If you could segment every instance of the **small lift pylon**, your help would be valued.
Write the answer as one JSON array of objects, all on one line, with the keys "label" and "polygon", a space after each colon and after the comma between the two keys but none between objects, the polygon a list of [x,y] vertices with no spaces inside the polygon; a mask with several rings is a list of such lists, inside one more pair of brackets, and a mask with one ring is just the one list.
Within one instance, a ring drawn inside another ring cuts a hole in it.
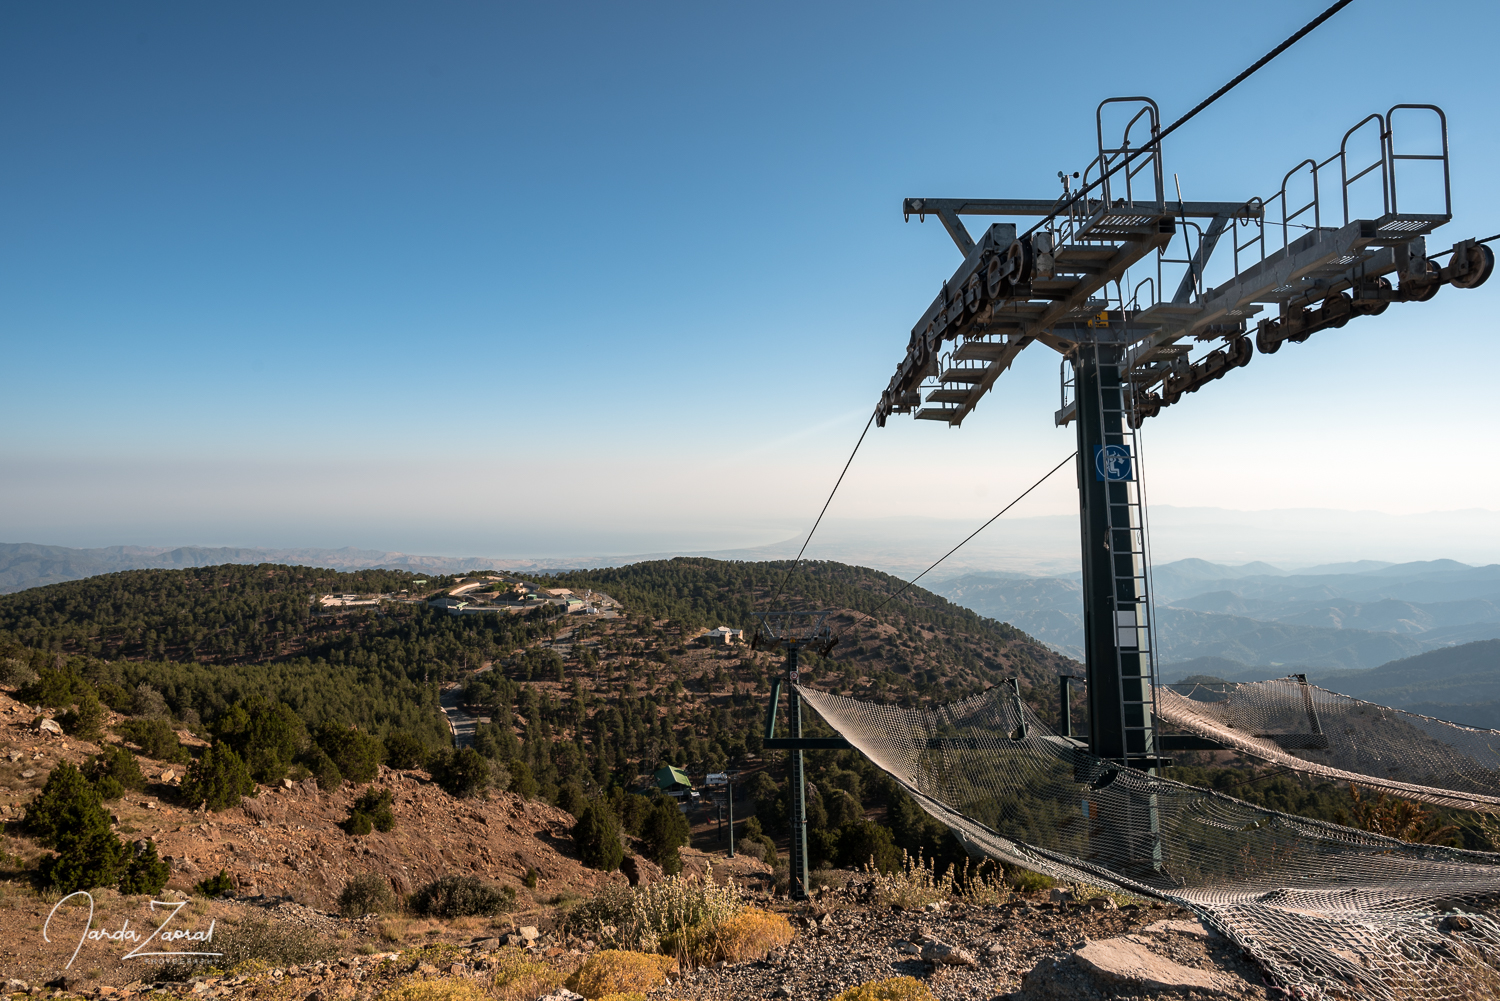
[{"label": "small lift pylon", "polygon": [[[797,692],[800,652],[807,649],[826,657],[839,640],[827,624],[830,611],[799,612],[776,611],[756,614],[760,623],[751,641],[751,648],[758,650],[781,650],[785,655],[785,677],[774,680],[766,718],[764,748],[789,750],[788,773],[790,814],[789,897],[794,900],[805,900],[808,896],[807,823],[806,816],[806,779],[803,752],[810,749],[845,749],[851,746],[842,738],[808,738],[803,736],[801,699]],[[788,700],[787,720],[792,736],[776,738],[776,716],[784,679],[786,684]]]}]

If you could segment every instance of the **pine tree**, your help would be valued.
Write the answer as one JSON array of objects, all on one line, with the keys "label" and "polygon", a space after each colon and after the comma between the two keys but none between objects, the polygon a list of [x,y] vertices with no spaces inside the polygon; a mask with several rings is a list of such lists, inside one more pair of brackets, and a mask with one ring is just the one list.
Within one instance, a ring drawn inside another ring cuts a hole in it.
[{"label": "pine tree", "polygon": [[42,845],[54,846],[61,834],[71,829],[80,829],[90,811],[102,812],[101,799],[97,791],[79,769],[67,762],[61,762],[49,775],[44,787],[28,806],[24,825]]},{"label": "pine tree", "polygon": [[111,884],[116,881],[125,856],[125,847],[111,831],[109,816],[102,807],[99,793],[83,774],[71,764],[64,762],[53,769],[44,788],[28,807],[25,824],[41,843],[55,848],[60,854],[43,862],[41,872],[44,882],[64,893]]},{"label": "pine tree", "polygon": [[124,866],[124,874],[120,877],[119,890],[122,894],[137,894],[154,895],[164,887],[170,876],[170,865],[159,857],[154,842],[149,838],[135,843]]},{"label": "pine tree", "polygon": [[211,811],[220,811],[240,804],[242,796],[255,794],[256,786],[243,760],[227,745],[216,742],[196,761],[189,766],[181,784],[181,795],[192,806],[203,802]]},{"label": "pine tree", "polygon": [[97,741],[102,735],[101,728],[105,718],[105,710],[96,695],[91,691],[87,691],[79,697],[76,708],[67,710],[60,718],[59,722],[68,734],[84,741]]},{"label": "pine tree", "polygon": [[594,799],[587,804],[572,831],[572,835],[581,859],[586,866],[606,872],[611,872],[618,869],[623,859],[623,850],[619,828],[612,810],[606,805]]},{"label": "pine tree", "polygon": [[43,863],[41,869],[43,881],[57,891],[65,894],[114,884],[119,878],[127,853],[125,846],[111,831],[109,817],[100,807],[85,812],[78,827],[70,829],[57,837],[56,844],[59,854]]}]

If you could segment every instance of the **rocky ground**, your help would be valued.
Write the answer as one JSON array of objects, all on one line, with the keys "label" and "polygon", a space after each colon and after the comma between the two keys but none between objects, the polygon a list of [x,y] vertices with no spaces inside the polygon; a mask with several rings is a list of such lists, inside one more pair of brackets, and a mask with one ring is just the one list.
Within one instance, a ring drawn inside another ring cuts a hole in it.
[{"label": "rocky ground", "polygon": [[1240,951],[1179,908],[1157,905],[1119,907],[1105,897],[1096,906],[1056,903],[1040,894],[985,906],[946,903],[916,912],[858,905],[835,893],[793,917],[800,933],[786,950],[761,961],[688,974],[674,992],[678,996],[708,999],[783,998],[793,1001],[823,1001],[856,984],[898,976],[922,978],[938,999],[1011,997],[1015,1001],[1089,1001],[1106,998],[1268,998],[1260,972]]},{"label": "rocky ground", "polygon": [[[938,999],[1000,999],[1011,1001],[1103,1001],[1107,999],[1258,999],[1272,996],[1257,968],[1241,952],[1181,910],[1157,905],[1116,907],[1056,902],[1039,893],[985,906],[945,903],[915,912],[861,904],[854,893],[834,892],[810,904],[758,901],[788,915],[798,932],[790,945],[761,960],[684,972],[651,996],[659,999],[826,1001],[852,985],[899,975],[922,979]],[[556,913],[548,928],[519,925],[515,916],[426,923],[425,930],[403,927],[410,937],[426,944],[378,948],[386,921],[370,917],[349,921],[293,903],[259,900],[197,902],[184,927],[201,927],[213,917],[231,928],[263,917],[302,928],[330,948],[325,959],[273,967],[263,962],[247,962],[230,975],[197,975],[193,967],[154,968],[120,958],[127,948],[112,942],[85,942],[73,969],[62,969],[82,927],[82,912],[54,926],[56,943],[34,951],[52,953],[46,970],[10,980],[10,993],[42,997],[122,998],[136,996],[287,998],[302,1001],[373,1001],[402,979],[463,979],[497,998],[524,1001],[554,993],[551,986],[524,994],[525,985],[496,979],[518,954],[551,967],[558,983],[595,948],[593,942],[568,933]],[[103,927],[119,928],[112,916]]]}]

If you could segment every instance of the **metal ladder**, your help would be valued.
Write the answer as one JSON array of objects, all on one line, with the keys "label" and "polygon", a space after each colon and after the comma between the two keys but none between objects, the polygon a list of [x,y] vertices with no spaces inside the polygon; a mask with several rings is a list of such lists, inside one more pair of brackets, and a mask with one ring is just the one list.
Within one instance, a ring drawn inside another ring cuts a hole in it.
[{"label": "metal ladder", "polygon": [[1108,544],[1111,554],[1113,607],[1111,621],[1117,685],[1126,764],[1141,769],[1153,768],[1159,759],[1153,719],[1155,675],[1145,522],[1140,486],[1139,441],[1129,419],[1129,385],[1124,380],[1103,374],[1117,369],[1124,352],[1116,345],[1094,342],[1079,349],[1094,352],[1101,377],[1096,382],[1096,409],[1101,425],[1095,441],[1104,441],[1103,452],[1091,457],[1092,473],[1104,477],[1108,503]]}]

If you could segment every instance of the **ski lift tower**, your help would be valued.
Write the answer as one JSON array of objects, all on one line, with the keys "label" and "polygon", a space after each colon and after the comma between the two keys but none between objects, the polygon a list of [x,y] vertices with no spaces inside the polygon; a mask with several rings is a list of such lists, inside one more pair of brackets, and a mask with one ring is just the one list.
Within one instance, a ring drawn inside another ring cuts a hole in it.
[{"label": "ski lift tower", "polygon": [[[1096,110],[1097,154],[1080,173],[1059,173],[1064,193],[1056,200],[908,198],[903,215],[939,219],[965,258],[912,329],[905,354],[876,409],[877,425],[897,413],[958,428],[1024,348],[1039,343],[1062,356],[1061,401],[1054,422],[1076,426],[1081,529],[1089,747],[1095,758],[1146,770],[1168,762],[1162,752],[1213,746],[1202,739],[1157,735],[1154,714],[1155,666],[1138,430],[1142,421],[1262,354],[1401,302],[1428,302],[1443,285],[1477,288],[1494,269],[1490,248],[1471,238],[1430,256],[1425,238],[1452,218],[1446,117],[1435,105],[1400,105],[1360,120],[1326,159],[1305,159],[1285,175],[1270,197],[1218,202],[1184,201],[1176,183],[1169,199],[1159,143],[1159,110],[1148,97],[1106,99]],[[965,215],[1037,220],[1019,236],[1014,222],[994,222],[976,241],[960,219]],[[1138,857],[1148,842],[1134,838]]]},{"label": "ski lift tower", "polygon": [[[767,713],[764,746],[768,749],[788,749],[790,822],[789,895],[793,900],[806,900],[808,895],[806,781],[803,752],[809,749],[845,749],[851,746],[842,738],[807,738],[803,736],[801,699],[797,691],[800,652],[805,649],[826,657],[839,640],[828,626],[829,611],[794,612],[779,611],[757,614],[760,623],[751,641],[751,649],[784,651],[786,675],[774,681]],[[775,737],[776,715],[784,679],[787,686],[788,704],[787,719],[792,731],[792,737],[780,738]]]}]

